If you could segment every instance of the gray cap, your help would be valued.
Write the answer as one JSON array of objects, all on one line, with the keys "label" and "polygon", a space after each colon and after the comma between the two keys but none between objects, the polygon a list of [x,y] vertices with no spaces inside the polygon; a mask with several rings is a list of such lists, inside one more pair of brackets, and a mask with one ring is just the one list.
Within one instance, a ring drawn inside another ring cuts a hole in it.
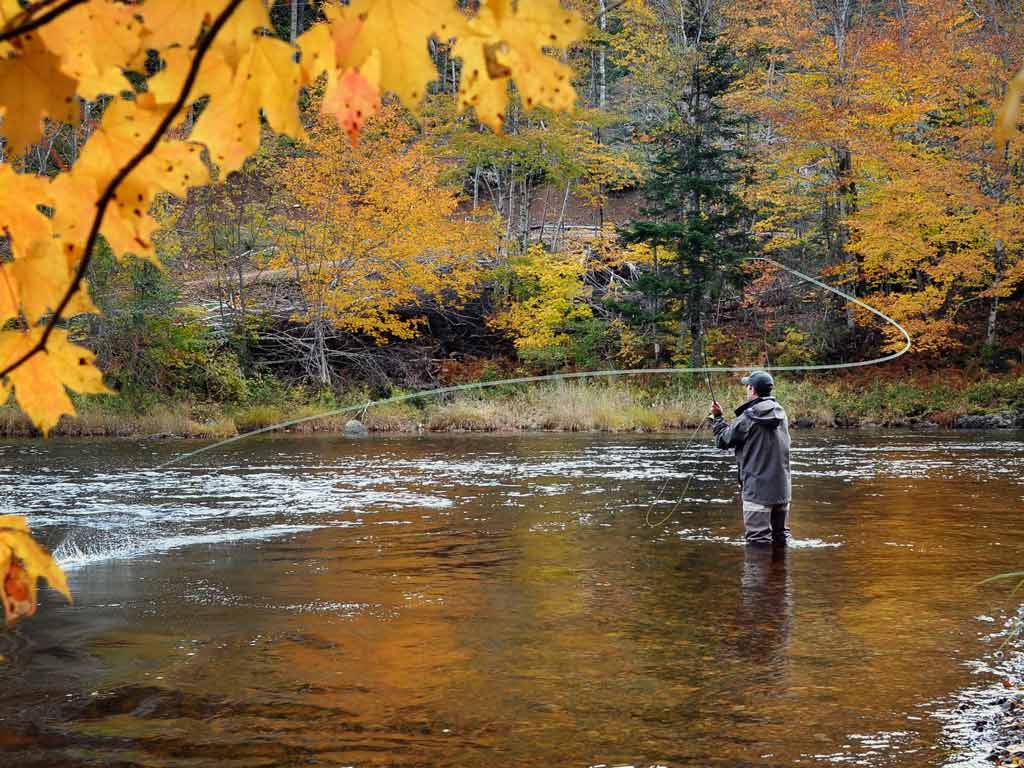
[{"label": "gray cap", "polygon": [[772,376],[767,372],[759,370],[751,372],[748,376],[741,378],[741,384],[752,386],[757,394],[766,394],[770,392],[774,385],[774,381]]}]

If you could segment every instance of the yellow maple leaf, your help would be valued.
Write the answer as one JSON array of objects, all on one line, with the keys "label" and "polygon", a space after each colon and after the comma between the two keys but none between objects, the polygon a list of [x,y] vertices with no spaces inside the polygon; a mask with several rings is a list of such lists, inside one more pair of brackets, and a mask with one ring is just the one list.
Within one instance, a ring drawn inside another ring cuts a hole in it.
[{"label": "yellow maple leaf", "polygon": [[236,67],[243,57],[257,32],[264,29],[272,29],[271,21],[263,0],[243,0],[218,32],[213,44],[213,49],[220,51],[232,68]]},{"label": "yellow maple leaf", "polygon": [[104,113],[100,127],[91,135],[74,167],[79,173],[90,172],[102,188],[139,150],[158,128],[163,114],[162,109],[144,109],[138,101],[119,98],[109,104]]},{"label": "yellow maple leaf", "polygon": [[[90,138],[71,173],[60,175],[54,182],[54,192],[59,195],[54,222],[55,230],[65,243],[82,244],[93,215],[84,216],[81,201],[91,199],[93,204],[117,172],[126,165],[158,129],[165,111],[150,94],[143,94],[136,100],[117,99],[108,106],[99,129]],[[101,230],[117,254],[132,253],[138,256],[156,260],[151,238],[158,225],[149,213],[155,194],[162,190],[182,197],[190,186],[205,183],[208,179],[208,171],[201,158],[200,148],[196,143],[171,140],[161,142],[119,185],[106,212]]]},{"label": "yellow maple leaf", "polygon": [[121,69],[134,60],[141,47],[141,35],[142,27],[129,6],[109,0],[94,0],[71,8],[40,28],[39,34],[50,51],[60,57],[62,72],[78,81],[77,92],[83,99],[94,100],[101,94],[116,94],[131,87]]},{"label": "yellow maple leaf", "polygon": [[381,102],[379,89],[381,66],[380,52],[375,50],[360,68],[351,68],[333,82],[325,95],[322,107],[322,113],[333,115],[338,124],[349,136],[353,144],[357,142],[359,133],[366,120],[379,111]]},{"label": "yellow maple leaf", "polygon": [[70,269],[82,254],[86,238],[95,214],[99,193],[95,177],[88,170],[76,165],[71,172],[59,174],[51,181],[51,196],[55,203],[54,215],[52,221],[53,230],[68,261]]},{"label": "yellow maple leaf", "polygon": [[[2,265],[4,274],[3,287],[15,296],[30,323],[34,323],[54,310],[71,284],[72,275],[68,260],[60,251],[58,241],[48,238],[35,241],[30,247],[29,254]],[[65,311],[65,317],[96,311],[84,286],[74,296]]]},{"label": "yellow maple leaf", "polygon": [[317,23],[299,37],[296,41],[301,51],[300,67],[303,85],[312,85],[323,72],[334,73],[336,68],[335,41],[332,35],[332,28],[324,23]]},{"label": "yellow maple leaf", "polygon": [[[75,411],[65,388],[69,388],[80,393],[109,393],[102,381],[102,373],[95,367],[93,352],[68,341],[66,330],[55,328],[52,332],[45,351],[35,355],[8,374],[8,379],[20,407],[45,436],[64,414],[74,415]],[[21,357],[37,344],[42,335],[42,327],[36,327],[26,331],[0,331],[0,369]]]},{"label": "yellow maple leaf", "polygon": [[4,117],[1,129],[8,140],[9,148],[21,149],[39,140],[44,116],[56,121],[72,122],[78,107],[73,99],[77,83],[60,70],[60,59],[46,48],[36,36],[30,34],[16,39],[12,54],[0,62],[0,112]]},{"label": "yellow maple leaf", "polygon": [[520,4],[514,12],[508,0],[491,0],[468,22],[468,30],[456,42],[452,52],[463,59],[463,81],[460,85],[460,108],[474,107],[480,120],[495,130],[499,130],[507,108],[509,78],[514,79],[525,107],[545,106],[558,110],[570,109],[575,101],[575,92],[571,84],[572,69],[546,54],[547,49],[564,48],[584,34],[585,24],[578,12],[563,9],[557,0],[537,0]]},{"label": "yellow maple leaf", "polygon": [[540,51],[545,48],[565,49],[573,42],[582,38],[586,30],[586,24],[578,11],[562,8],[558,0],[533,0],[519,3],[513,12],[511,0],[488,0],[487,6],[492,10],[497,27],[505,38],[518,47]]},{"label": "yellow maple leaf", "polygon": [[486,53],[488,44],[486,38],[470,33],[457,39],[452,51],[453,56],[461,58],[463,63],[459,85],[459,106],[461,111],[473,107],[479,121],[489,127],[496,133],[501,133],[507,107],[509,82],[507,70],[491,76]]},{"label": "yellow maple leaf", "polygon": [[305,135],[300,119],[297,100],[300,83],[300,69],[294,58],[294,49],[286,43],[269,37],[257,37],[240,62],[230,88],[224,92],[213,96],[198,120],[190,138],[207,145],[212,160],[226,173],[237,170],[259,146],[260,134],[259,112],[261,107],[273,129],[298,139]]},{"label": "yellow maple leaf", "polygon": [[38,596],[38,579],[43,578],[71,604],[73,601],[64,572],[45,549],[32,538],[25,516],[3,515],[0,519],[0,592],[4,606],[6,623],[10,625],[23,616],[30,616],[35,613]]},{"label": "yellow maple leaf", "polygon": [[15,256],[26,254],[29,243],[35,240],[51,237],[51,221],[38,210],[37,203],[49,203],[47,178],[30,174],[18,174],[7,164],[0,164],[0,225],[10,238],[12,250]]},{"label": "yellow maple leaf", "polygon": [[[170,105],[178,99],[192,62],[194,54],[192,50],[181,48],[173,48],[163,52],[164,66],[157,74],[147,80],[147,92],[151,94],[158,105]],[[221,51],[212,48],[205,54],[194,83],[187,98],[186,104],[204,96],[225,92],[230,87],[233,74],[233,69]]]},{"label": "yellow maple leaf", "polygon": [[204,22],[209,22],[225,8],[224,0],[147,0],[136,10],[143,18],[145,28],[144,37],[146,48],[162,49],[176,43],[186,48],[190,47],[197,37]]},{"label": "yellow maple leaf", "polygon": [[299,140],[306,136],[301,122],[298,106],[298,93],[300,85],[300,71],[294,56],[296,50],[285,42],[269,37],[259,37],[251,46],[246,58],[239,66],[239,75],[235,82],[252,84],[257,94],[257,102],[262,108],[270,125],[277,131]]},{"label": "yellow maple leaf", "polygon": [[365,52],[359,53],[354,51],[356,43],[363,30],[363,19],[358,15],[346,14],[343,6],[327,5],[324,9],[324,13],[333,42],[335,67],[343,69],[358,65],[363,62],[358,56],[364,56],[369,55]]},{"label": "yellow maple leaf", "polygon": [[415,109],[426,92],[428,83],[437,79],[437,72],[428,51],[428,38],[435,36],[443,40],[459,36],[466,27],[466,19],[450,2],[423,0],[354,0],[339,13],[342,19],[360,18],[363,22],[362,29],[354,41],[348,59],[350,65],[357,65],[367,60],[375,48],[385,53],[381,66],[381,89],[396,93],[408,108]]}]

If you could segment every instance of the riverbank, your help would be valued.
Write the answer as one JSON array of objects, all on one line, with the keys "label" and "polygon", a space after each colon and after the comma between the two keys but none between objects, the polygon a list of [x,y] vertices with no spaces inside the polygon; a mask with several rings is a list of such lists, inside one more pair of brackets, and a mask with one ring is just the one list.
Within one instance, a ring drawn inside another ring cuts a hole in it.
[{"label": "riverbank", "polygon": [[[709,395],[702,381],[572,381],[530,386],[500,386],[483,390],[375,405],[363,412],[363,406],[371,397],[364,391],[312,395],[292,388],[271,402],[215,403],[179,399],[141,406],[119,397],[103,397],[78,400],[79,416],[63,419],[51,434],[62,436],[183,437],[213,439],[236,435],[287,421],[347,408],[348,412],[310,420],[289,428],[297,432],[340,432],[351,418],[358,417],[369,431],[386,433],[567,431],[576,432],[667,432],[691,429],[701,422],[708,412]],[[1024,428],[1024,377],[990,377],[972,380],[944,373],[887,382],[862,376],[781,379],[776,390],[796,428],[918,427],[927,428]],[[36,434],[26,418],[12,405],[0,407],[0,437],[21,437]],[[719,396],[727,406],[740,402],[740,388],[718,383]],[[408,394],[395,390],[391,396]]]}]

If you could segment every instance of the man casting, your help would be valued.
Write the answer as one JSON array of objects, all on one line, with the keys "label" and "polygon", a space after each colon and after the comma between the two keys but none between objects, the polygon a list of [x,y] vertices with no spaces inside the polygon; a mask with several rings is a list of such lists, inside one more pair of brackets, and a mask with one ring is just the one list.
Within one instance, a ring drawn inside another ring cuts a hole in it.
[{"label": "man casting", "polygon": [[721,407],[717,401],[711,404],[716,448],[734,450],[738,462],[746,540],[748,544],[768,544],[785,545],[790,538],[788,518],[791,498],[790,441],[787,414],[772,394],[774,383],[772,376],[765,371],[755,371],[740,381],[746,386],[747,401],[735,410],[736,417],[731,423],[724,420]]}]

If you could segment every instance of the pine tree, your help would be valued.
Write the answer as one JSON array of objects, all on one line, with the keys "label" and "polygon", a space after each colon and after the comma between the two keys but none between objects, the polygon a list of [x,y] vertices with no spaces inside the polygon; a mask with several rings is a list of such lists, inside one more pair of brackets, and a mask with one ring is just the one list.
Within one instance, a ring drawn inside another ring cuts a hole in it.
[{"label": "pine tree", "polygon": [[645,242],[659,248],[664,257],[665,271],[647,276],[637,288],[646,309],[618,307],[627,317],[652,317],[650,306],[659,308],[656,319],[680,322],[680,347],[689,333],[693,367],[703,366],[702,341],[707,307],[725,285],[742,280],[738,262],[753,252],[755,245],[748,231],[752,215],[736,191],[744,179],[744,156],[739,143],[738,117],[722,105],[722,99],[740,75],[734,53],[708,26],[707,16],[696,14],[687,34],[684,55],[690,58],[689,77],[673,107],[671,116],[651,134],[652,166],[644,188],[648,203],[641,211],[643,219],[633,220],[624,228],[623,236],[629,242]]}]

